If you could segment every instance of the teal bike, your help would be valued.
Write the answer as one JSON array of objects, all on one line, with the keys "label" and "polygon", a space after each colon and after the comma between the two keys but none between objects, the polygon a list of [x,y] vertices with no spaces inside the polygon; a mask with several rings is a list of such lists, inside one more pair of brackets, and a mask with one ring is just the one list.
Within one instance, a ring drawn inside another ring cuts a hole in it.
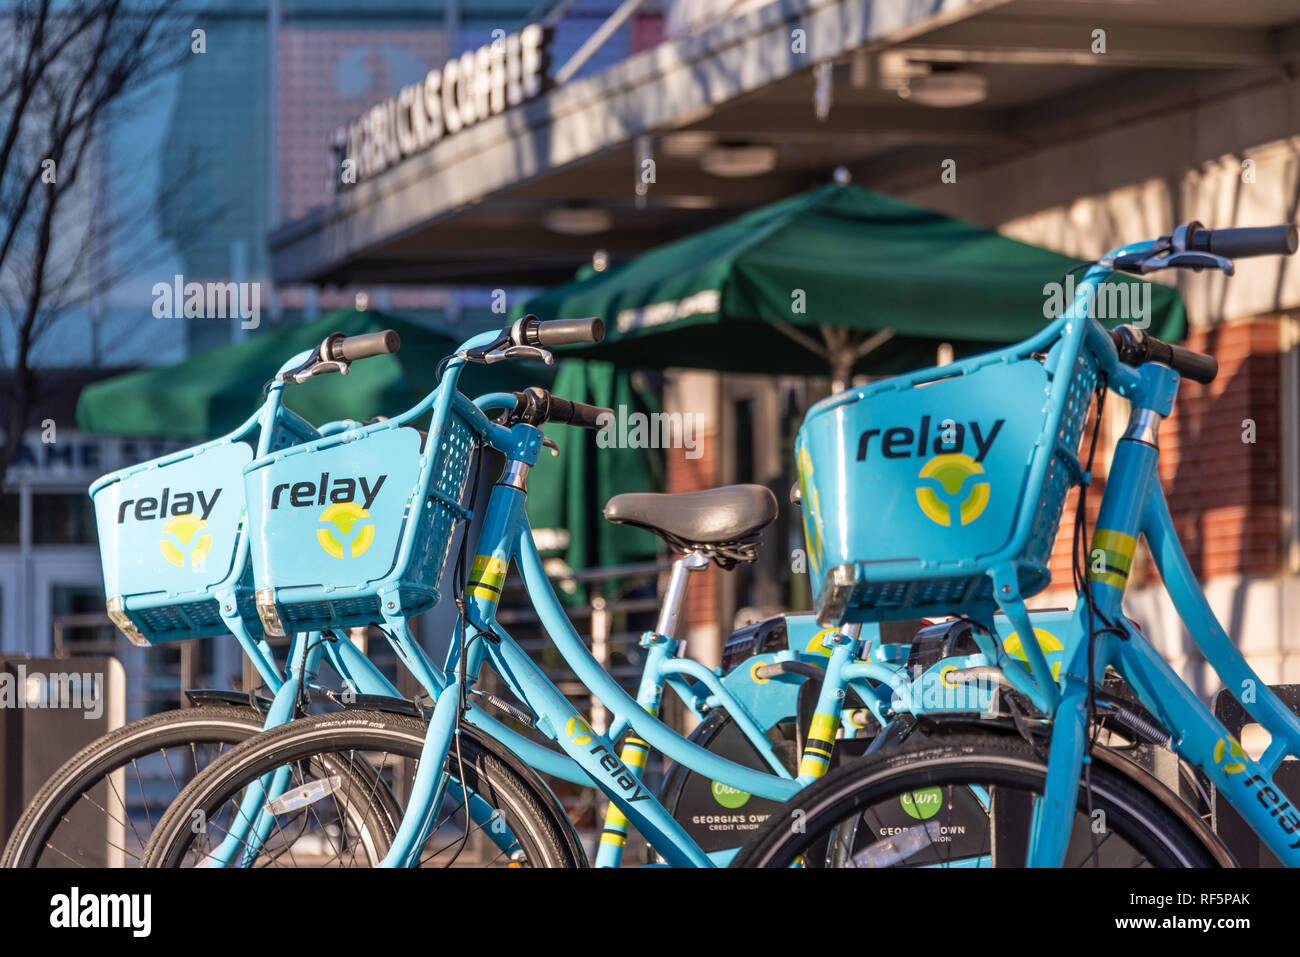
[{"label": "teal bike", "polygon": [[[261,866],[329,862],[407,866],[502,862],[518,866],[570,866],[588,863],[569,821],[540,774],[599,788],[612,802],[596,863],[617,865],[628,829],[635,828],[667,865],[710,866],[726,863],[766,815],[748,801],[781,802],[824,774],[855,727],[875,731],[924,713],[993,713],[999,687],[982,672],[992,661],[954,632],[939,653],[909,672],[910,643],[883,640],[879,626],[812,629],[810,639],[753,644],[740,664],[721,674],[683,657],[674,630],[688,569],[743,555],[773,515],[756,490],[742,487],[687,496],[618,497],[608,505],[607,516],[657,532],[683,551],[658,630],[644,635],[648,664],[637,696],[628,695],[600,666],[570,624],[547,578],[523,511],[529,473],[539,460],[547,421],[598,429],[609,412],[534,390],[466,398],[455,387],[465,364],[537,355],[548,346],[599,339],[599,321],[545,323],[528,317],[508,329],[471,339],[451,358],[438,388],[417,406],[391,419],[260,456],[244,468],[249,525],[259,530],[252,551],[258,614],[267,633],[329,633],[364,623],[377,623],[427,690],[432,705],[368,698],[339,713],[297,721],[253,738],[197,775],[160,821],[144,857],[149,866]],[[596,731],[495,619],[502,588],[513,563],[546,632],[579,679],[614,716],[610,729]],[[739,825],[708,851],[641,778],[645,755],[653,748],[719,789],[718,816]],[[753,749],[750,763],[729,759],[671,730],[659,720],[660,698],[670,688],[701,716],[722,709]],[[446,599],[454,602],[460,616],[444,660],[432,662],[411,635],[409,619]],[[473,499],[475,463],[483,447],[499,451],[506,461],[481,512]],[[473,516],[480,523],[475,546],[462,535],[453,595],[438,593],[455,529]],[[483,664],[489,664],[512,694],[509,700],[476,689]],[[783,721],[794,724],[796,761],[783,760],[773,733]],[[358,822],[366,823],[383,840],[359,849]],[[1034,618],[1044,631],[1064,625],[1061,615],[1047,613]],[[992,626],[1012,642],[1015,626],[1001,618]],[[520,732],[523,726],[558,744],[557,751]],[[889,738],[873,732],[863,746]]]},{"label": "teal bike", "polygon": [[[833,396],[810,410],[797,439],[805,490],[805,520],[819,620],[831,627],[921,614],[961,616],[1007,686],[1015,712],[1000,722],[924,721],[892,751],[845,764],[774,813],[734,863],[739,866],[1230,866],[1234,860],[1195,804],[1116,753],[1115,739],[1142,740],[1176,753],[1193,788],[1231,805],[1280,862],[1300,864],[1300,813],[1273,777],[1284,758],[1300,754],[1300,720],[1253,671],[1214,616],[1183,553],[1158,476],[1159,426],[1172,411],[1181,378],[1209,384],[1218,372],[1215,360],[1124,326],[1108,332],[1092,316],[1102,283],[1116,271],[1143,275],[1169,268],[1233,270],[1233,258],[1295,253],[1296,227],[1209,230],[1194,221],[1159,239],[1117,248],[1086,268],[1069,310],[1034,337],[1013,347]],[[1122,602],[1140,537],[1144,538],[1163,583],[1186,628],[1225,687],[1271,738],[1264,752],[1252,756],[1194,694],[1123,611]],[[1077,603],[1053,664],[1042,652],[1023,600],[1048,585],[1047,565],[1068,490],[1082,485],[1075,537]],[[1108,390],[1128,400],[1129,426],[1116,444],[1090,543],[1085,523],[1093,446],[1082,459],[1077,452],[1090,407],[1100,409]],[[1018,661],[992,636],[995,612],[1011,620],[1026,652]],[[858,507],[860,489],[872,489],[870,522]]]},{"label": "teal bike", "polygon": [[[250,535],[243,503],[242,466],[255,456],[361,425],[350,419],[314,427],[283,404],[285,389],[325,373],[347,373],[352,362],[396,351],[401,342],[393,331],[346,337],[337,333],[286,362],[267,385],[263,404],[238,427],[220,438],[106,475],[92,485],[110,618],[135,646],[149,646],[196,638],[234,637],[263,683],[257,690],[188,689],[184,707],[132,722],[93,741],[68,759],[35,794],[6,842],[0,866],[130,866],[137,863],[157,819],[195,773],[228,748],[301,712],[307,675],[297,668],[301,655],[271,648],[257,618],[249,558]],[[352,692],[397,694],[344,635],[303,636],[318,643]]]},{"label": "teal bike", "polygon": [[[286,362],[268,384],[264,405],[230,435],[104,476],[90,488],[98,516],[109,611],[116,624],[138,646],[188,639],[234,636],[264,682],[259,691],[186,690],[189,707],[150,716],[104,735],[74,755],[38,791],[7,841],[3,866],[129,866],[137,862],[156,822],[184,786],[216,757],[259,732],[303,716],[309,700],[328,707],[380,701],[387,707],[410,707],[341,629],[278,635],[277,648],[267,639],[256,606],[249,554],[254,537],[244,506],[242,468],[251,458],[362,426],[356,421],[335,422],[314,428],[284,405],[285,390],[323,374],[347,373],[350,363],[399,349],[394,332],[348,337],[337,334]],[[720,511],[725,504],[753,537],[775,517],[776,502],[767,490],[751,486],[671,498],[673,506]],[[767,731],[782,720],[780,695],[767,697],[765,709],[746,708],[724,690],[720,713],[738,715],[709,727],[726,738],[734,722],[776,763]],[[675,565],[658,632],[668,634],[680,613],[687,578],[715,553],[706,540]],[[803,649],[816,628],[810,616],[775,619],[764,626],[764,650],[781,650],[787,635]],[[353,830],[372,855],[396,826],[374,815],[353,822]],[[716,558],[727,567],[753,558],[753,540]],[[652,660],[683,673],[698,666],[675,655],[650,654]],[[610,502],[610,518],[646,503],[635,495]],[[323,683],[320,665],[327,662],[339,680],[331,687]],[[691,704],[699,716],[710,706],[698,695]]]}]

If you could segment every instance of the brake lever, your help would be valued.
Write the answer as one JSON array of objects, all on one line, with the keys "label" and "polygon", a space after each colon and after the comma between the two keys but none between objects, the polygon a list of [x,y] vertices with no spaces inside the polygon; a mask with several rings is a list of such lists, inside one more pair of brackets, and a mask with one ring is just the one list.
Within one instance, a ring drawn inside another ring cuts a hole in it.
[{"label": "brake lever", "polygon": [[336,360],[321,358],[328,354],[329,343],[336,338],[343,338],[337,333],[326,338],[309,359],[296,369],[281,374],[278,378],[282,381],[290,381],[300,384],[317,375],[337,372],[342,375],[347,375],[350,370],[350,362],[345,359]]},{"label": "brake lever", "polygon": [[539,359],[548,365],[553,365],[554,361],[553,354],[547,350],[535,347],[511,345],[505,348],[493,348],[489,350],[480,352],[463,351],[457,354],[462,359],[490,364],[513,358],[530,358]]},{"label": "brake lever", "polygon": [[1164,255],[1136,254],[1122,255],[1109,260],[1102,260],[1101,264],[1115,270],[1146,275],[1167,268],[1188,268],[1198,271],[1208,268],[1220,269],[1228,276],[1233,276],[1235,269],[1233,262],[1226,258],[1212,253],[1197,251],[1177,251]]},{"label": "brake lever", "polygon": [[543,437],[543,447],[549,448],[551,451],[552,457],[558,457],[560,453],[559,447],[553,440],[548,437]]},{"label": "brake lever", "polygon": [[300,384],[317,375],[337,372],[346,376],[350,370],[350,364],[345,361],[328,360],[314,363],[301,369],[285,374],[282,378]]},{"label": "brake lever", "polygon": [[[1234,263],[1230,259],[1213,253],[1197,251],[1182,251],[1170,254],[1164,261],[1165,266],[1191,268],[1196,271],[1206,268],[1216,268],[1222,270],[1226,276],[1233,276],[1235,269]],[[1145,271],[1153,271],[1162,266],[1155,266],[1150,270]]]}]

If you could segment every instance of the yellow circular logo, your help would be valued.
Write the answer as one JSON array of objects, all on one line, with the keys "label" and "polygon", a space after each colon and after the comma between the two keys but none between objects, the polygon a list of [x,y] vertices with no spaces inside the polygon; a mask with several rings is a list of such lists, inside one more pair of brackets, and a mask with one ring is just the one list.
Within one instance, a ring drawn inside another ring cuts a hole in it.
[{"label": "yellow circular logo", "polygon": [[317,536],[321,546],[326,552],[337,558],[343,558],[346,554],[352,557],[359,557],[370,547],[374,538],[374,525],[365,509],[351,502],[342,502],[331,505],[320,515]]},{"label": "yellow circular logo", "polygon": [[1246,770],[1245,759],[1249,756],[1236,740],[1230,737],[1219,739],[1214,748],[1214,761],[1229,775],[1240,773]]},{"label": "yellow circular logo", "polygon": [[[1041,628],[1034,628],[1034,632],[1045,659],[1054,652],[1060,652],[1064,649],[1062,642],[1054,635]],[[1028,659],[1018,633],[1014,633],[1003,641],[1003,646],[1008,654],[1024,663],[1028,664]],[[1061,660],[1050,664],[1051,672],[1053,679],[1059,681],[1059,674],[1061,666]]]},{"label": "yellow circular logo", "polygon": [[162,553],[166,560],[177,567],[197,567],[210,552],[212,545],[212,536],[203,520],[191,514],[185,514],[174,517],[163,526],[160,544]]},{"label": "yellow circular logo", "polygon": [[590,743],[592,739],[592,730],[585,720],[581,716],[570,717],[566,724],[566,735],[578,745]]},{"label": "yellow circular logo", "polygon": [[934,457],[925,464],[919,474],[920,483],[916,490],[918,504],[926,516],[938,524],[945,526],[969,524],[978,518],[986,508],[990,497],[990,486],[987,480],[977,477],[985,475],[983,467],[969,456],[959,453],[946,453]]},{"label": "yellow circular logo", "polygon": [[819,631],[812,637],[805,647],[804,652],[812,654],[818,654],[829,658],[832,650],[824,645],[823,641],[828,635],[836,633],[837,628],[827,628]]}]

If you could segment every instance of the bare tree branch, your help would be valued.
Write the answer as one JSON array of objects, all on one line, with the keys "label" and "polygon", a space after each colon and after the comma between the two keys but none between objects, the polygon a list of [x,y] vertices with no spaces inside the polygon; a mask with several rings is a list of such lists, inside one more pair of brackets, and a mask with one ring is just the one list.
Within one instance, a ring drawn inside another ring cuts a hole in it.
[{"label": "bare tree branch", "polygon": [[85,301],[96,292],[86,281],[86,264],[108,258],[108,238],[120,234],[111,224],[68,223],[88,185],[81,174],[108,113],[130,92],[177,65],[184,53],[177,0],[157,0],[127,3],[115,0],[23,0],[0,12],[0,223],[0,295],[12,326],[13,358],[12,381],[0,409],[4,440],[0,450],[0,486],[21,445],[23,432],[30,426],[38,387],[32,363],[34,349],[70,306]]}]

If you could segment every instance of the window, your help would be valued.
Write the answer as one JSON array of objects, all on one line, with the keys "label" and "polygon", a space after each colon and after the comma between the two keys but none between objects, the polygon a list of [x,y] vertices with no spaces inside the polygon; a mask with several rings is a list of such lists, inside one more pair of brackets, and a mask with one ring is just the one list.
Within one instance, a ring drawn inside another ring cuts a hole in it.
[{"label": "window", "polygon": [[0,495],[0,545],[20,545],[21,511],[21,496],[17,493],[5,493]]},{"label": "window", "polygon": [[104,649],[99,646],[107,645],[107,650],[111,650],[115,636],[110,624],[68,623],[81,616],[104,616],[104,596],[101,588],[77,585],[56,585],[52,587],[50,610],[52,619],[65,621],[63,637],[64,647],[75,653],[94,653]]},{"label": "window", "polygon": [[33,495],[33,516],[32,540],[34,545],[94,544],[97,540],[93,503],[85,493],[39,493]]}]

